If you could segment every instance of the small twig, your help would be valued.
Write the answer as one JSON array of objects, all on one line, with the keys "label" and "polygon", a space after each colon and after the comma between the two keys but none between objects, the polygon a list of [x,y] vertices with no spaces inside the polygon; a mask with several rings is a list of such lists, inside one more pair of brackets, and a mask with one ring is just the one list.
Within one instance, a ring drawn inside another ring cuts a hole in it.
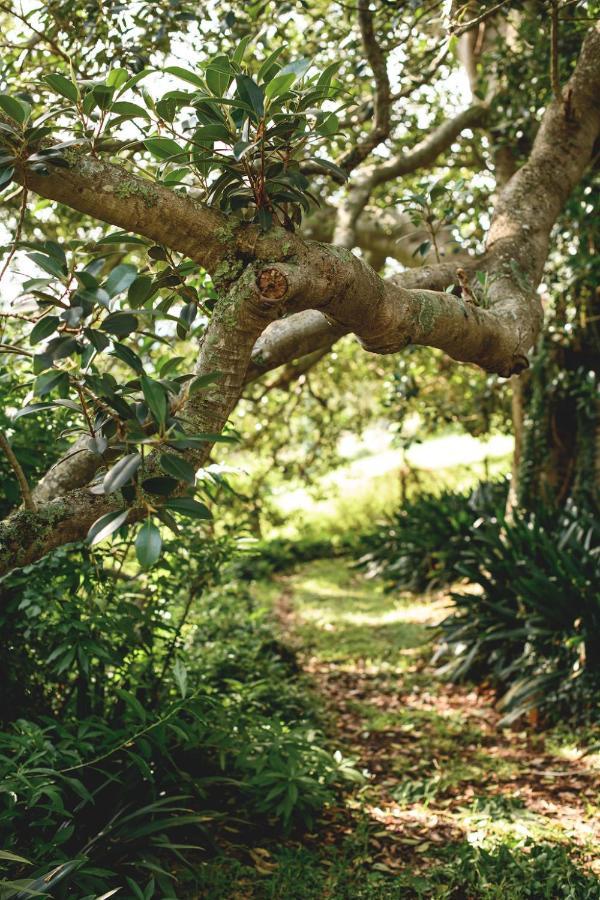
[{"label": "small twig", "polygon": [[48,34],[39,30],[32,25],[27,17],[19,13],[9,5],[2,3],[0,6],[0,11],[13,16],[19,20],[33,32],[39,40],[44,42],[68,63],[71,61],[69,55],[64,51],[60,47]]},{"label": "small twig", "polygon": [[338,161],[340,167],[349,173],[368,157],[376,147],[388,139],[391,128],[391,93],[386,56],[376,38],[372,13],[369,7],[369,0],[358,0],[357,7],[358,19],[365,55],[373,73],[375,87],[373,125],[369,134]]},{"label": "small twig", "polygon": [[4,432],[0,430],[0,446],[4,452],[15,475],[19,484],[25,507],[34,512],[36,508],[33,501],[29,485],[23,470]]},{"label": "small twig", "polygon": [[[3,266],[0,272],[0,282],[4,276],[16,251],[21,237],[27,206],[28,190],[25,184],[23,186],[21,203],[18,220],[13,242]],[[4,337],[5,323],[3,320],[0,330],[0,341]]]},{"label": "small twig", "polygon": [[26,187],[23,187],[21,204],[17,226],[11,248],[0,273],[0,281],[1,281],[16,251],[18,242],[19,242],[22,230],[26,208],[28,192]]},{"label": "small twig", "polygon": [[464,268],[457,268],[456,271],[457,278],[463,298],[468,302],[477,305],[477,300],[470,286],[467,274]]},{"label": "small twig", "polygon": [[486,10],[478,16],[459,26],[458,26],[451,22],[449,29],[450,33],[457,37],[465,33],[486,20],[510,1],[508,0],[500,0],[502,1]]}]

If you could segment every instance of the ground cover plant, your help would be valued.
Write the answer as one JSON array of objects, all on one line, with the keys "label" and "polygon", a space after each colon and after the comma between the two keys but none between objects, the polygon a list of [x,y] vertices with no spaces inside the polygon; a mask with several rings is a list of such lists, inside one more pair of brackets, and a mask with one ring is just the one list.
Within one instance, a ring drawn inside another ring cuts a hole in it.
[{"label": "ground cover plant", "polygon": [[191,548],[192,558],[174,554],[171,568],[136,580],[124,573],[99,576],[99,562],[84,549],[64,550],[3,580],[2,636],[7,648],[0,738],[1,836],[6,871],[2,896],[15,896],[44,887],[55,896],[96,896],[117,886],[125,896],[180,896],[181,885],[211,848],[221,827],[248,829],[252,821],[285,829],[311,824],[316,816],[356,774],[349,762],[323,745],[317,708],[299,681],[293,655],[276,637],[266,611],[242,585],[216,575],[233,549],[225,542],[202,541]]}]

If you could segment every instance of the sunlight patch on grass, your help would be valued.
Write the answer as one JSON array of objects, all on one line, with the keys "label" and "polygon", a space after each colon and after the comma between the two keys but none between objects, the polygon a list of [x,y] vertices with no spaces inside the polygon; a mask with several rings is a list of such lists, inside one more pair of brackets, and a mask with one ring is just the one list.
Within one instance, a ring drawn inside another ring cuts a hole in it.
[{"label": "sunlight patch on grass", "polygon": [[441,602],[436,596],[429,604],[425,599],[404,595],[400,597],[385,594],[380,583],[365,579],[361,574],[350,571],[342,560],[321,560],[312,563],[286,578],[285,582],[294,594],[294,606],[298,621],[297,630],[304,643],[324,661],[363,661],[367,663],[397,662],[404,669],[410,661],[405,651],[428,645],[431,637],[429,626],[439,620],[441,613]]}]

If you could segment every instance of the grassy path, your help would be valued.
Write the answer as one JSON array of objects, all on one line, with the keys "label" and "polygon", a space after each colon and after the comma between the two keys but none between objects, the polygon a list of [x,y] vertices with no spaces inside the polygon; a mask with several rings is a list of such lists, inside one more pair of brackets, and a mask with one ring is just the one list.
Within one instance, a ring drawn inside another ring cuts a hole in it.
[{"label": "grassy path", "polygon": [[437,681],[431,667],[431,628],[446,614],[446,597],[385,596],[380,585],[353,572],[342,559],[303,564],[296,572],[255,585],[256,595],[276,611],[284,641],[295,650],[307,684],[302,690],[316,697],[331,741],[365,773],[364,784],[349,789],[336,808],[329,808],[310,833],[232,833],[230,849],[206,869],[206,891],[194,894],[214,900],[410,900],[414,898],[447,898],[451,900],[600,900],[600,871],[599,758],[577,750],[578,736],[565,730],[542,733],[499,728],[491,692],[447,685]]},{"label": "grassy path", "polygon": [[386,597],[380,586],[347,569],[341,561],[312,562],[272,586],[286,638],[298,651],[304,667],[324,697],[332,732],[345,753],[353,756],[368,773],[366,785],[348,799],[346,809],[334,811],[311,843],[321,862],[335,871],[339,852],[351,874],[350,883],[322,883],[320,895],[297,885],[290,897],[421,897],[576,898],[600,897],[600,881],[583,876],[577,867],[594,870],[600,856],[597,757],[582,757],[573,734],[556,732],[542,734],[499,728],[490,693],[439,683],[429,667],[431,626],[444,615],[445,598]]}]

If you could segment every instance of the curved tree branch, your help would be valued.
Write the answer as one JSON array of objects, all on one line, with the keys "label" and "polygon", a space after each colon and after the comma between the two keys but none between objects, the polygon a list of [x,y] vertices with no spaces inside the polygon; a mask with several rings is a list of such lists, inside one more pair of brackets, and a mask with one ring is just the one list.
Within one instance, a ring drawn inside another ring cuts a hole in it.
[{"label": "curved tree branch", "polygon": [[373,125],[368,135],[355,146],[350,149],[347,154],[338,161],[338,165],[348,173],[354,169],[369,156],[376,147],[388,138],[391,126],[391,92],[385,55],[377,41],[373,26],[373,16],[370,10],[370,0],[358,0],[357,8],[358,18],[365,54],[373,73],[375,84],[375,92],[373,116]]},{"label": "curved tree branch", "polygon": [[356,245],[356,225],[358,218],[366,206],[374,190],[381,184],[430,166],[436,161],[437,157],[447,149],[464,129],[484,124],[488,111],[487,105],[477,103],[460,112],[457,116],[444,122],[440,125],[409,152],[402,152],[388,161],[374,164],[360,174],[349,187],[346,199],[340,204],[334,238],[334,242],[350,249]]},{"label": "curved tree branch", "polygon": [[[454,282],[451,263],[402,274],[401,279],[382,280],[367,264],[345,249],[309,242],[276,228],[264,235],[256,227],[231,224],[221,215],[157,186],[155,207],[119,195],[120,180],[130,176],[96,161],[29,183],[30,188],[91,214],[168,243],[215,271],[223,258],[236,259],[239,273],[217,281],[221,294],[200,350],[197,373],[224,372],[224,380],[189,399],[184,410],[191,432],[220,432],[241,395],[255,344],[268,325],[280,316],[317,309],[340,329],[354,332],[366,349],[376,353],[395,353],[411,342],[440,348],[458,360],[472,362],[505,376],[521,371],[541,325],[541,311],[536,291],[546,259],[550,232],[569,194],[589,164],[600,129],[600,25],[588,32],[576,68],[564,90],[569,91],[571,115],[567,119],[562,101],[555,101],[545,112],[528,162],[511,178],[500,193],[483,257],[466,265],[467,275],[478,267],[488,273],[489,288],[484,308],[443,291],[443,285]],[[40,511],[19,511],[0,525],[0,572],[31,562],[63,543],[82,538],[95,518],[122,505],[120,496],[93,496],[84,487],[46,504]],[[207,459],[211,444],[185,451],[192,464],[200,467]],[[312,317],[314,341],[324,326]],[[132,521],[144,514],[136,505],[128,513]],[[302,353],[288,340],[296,357],[314,348],[305,343]],[[98,184],[112,189],[98,191]]]}]

